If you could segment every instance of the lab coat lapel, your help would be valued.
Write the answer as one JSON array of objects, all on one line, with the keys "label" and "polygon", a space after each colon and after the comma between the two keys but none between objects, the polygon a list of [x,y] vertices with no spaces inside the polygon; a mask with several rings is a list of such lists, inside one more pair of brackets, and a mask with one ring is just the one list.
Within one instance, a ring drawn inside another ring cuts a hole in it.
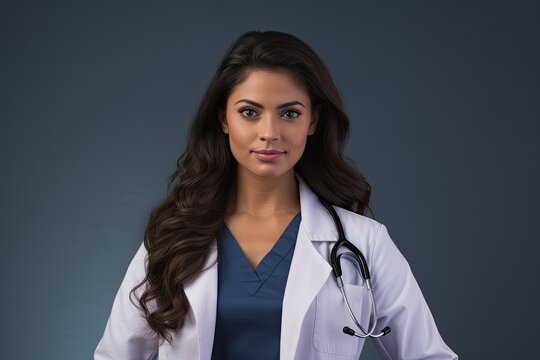
[{"label": "lab coat lapel", "polygon": [[[217,243],[215,240],[202,272],[189,282],[184,285],[184,290],[188,299],[194,314],[198,341],[199,355],[199,360],[210,360],[212,351],[215,328],[217,300],[218,273],[217,258]],[[196,358],[191,353],[189,358]]]},{"label": "lab coat lapel", "polygon": [[280,360],[294,360],[304,317],[312,302],[326,281],[331,271],[331,266],[312,244],[312,240],[321,240],[320,236],[326,236],[328,240],[336,240],[337,232],[332,229],[333,224],[332,220],[328,221],[329,217],[324,215],[324,209],[318,199],[316,194],[311,190],[299,175],[295,173],[299,183],[299,187],[301,206],[301,221],[289,273],[283,300],[280,351]]}]

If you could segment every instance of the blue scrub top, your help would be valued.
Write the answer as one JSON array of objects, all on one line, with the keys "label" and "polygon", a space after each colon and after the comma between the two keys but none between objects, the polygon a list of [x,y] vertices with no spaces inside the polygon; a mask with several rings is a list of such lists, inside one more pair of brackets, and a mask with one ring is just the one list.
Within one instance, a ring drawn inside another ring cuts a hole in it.
[{"label": "blue scrub top", "polygon": [[216,323],[212,356],[212,360],[227,359],[279,359],[282,306],[283,297],[301,218],[300,211],[291,221],[271,250],[262,260],[255,271],[225,223],[218,235],[218,289]]}]

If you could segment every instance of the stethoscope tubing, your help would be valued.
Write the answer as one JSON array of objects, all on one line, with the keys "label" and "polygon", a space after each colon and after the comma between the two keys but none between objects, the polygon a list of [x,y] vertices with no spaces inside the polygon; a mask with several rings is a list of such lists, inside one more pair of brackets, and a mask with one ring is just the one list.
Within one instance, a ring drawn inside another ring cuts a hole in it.
[{"label": "stethoscope tubing", "polygon": [[[365,258],[359,249],[353,244],[345,238],[343,227],[338,215],[332,205],[327,200],[320,196],[317,197],[329,212],[333,219],[339,236],[338,240],[334,245],[331,251],[330,260],[335,279],[344,299],[348,311],[355,324],[363,334],[358,334],[347,326],[343,328],[343,332],[349,335],[364,338],[370,337],[377,338],[387,334],[391,331],[390,327],[385,327],[380,334],[373,334],[376,327],[378,318],[377,313],[377,309],[372,286],[370,273]],[[342,279],[342,272],[340,260],[342,256],[349,259],[359,270],[365,282],[370,299],[371,309],[369,322],[367,332],[361,325],[356,318],[349,304]],[[343,253],[338,256],[337,251],[342,247],[348,248],[353,254]]]}]

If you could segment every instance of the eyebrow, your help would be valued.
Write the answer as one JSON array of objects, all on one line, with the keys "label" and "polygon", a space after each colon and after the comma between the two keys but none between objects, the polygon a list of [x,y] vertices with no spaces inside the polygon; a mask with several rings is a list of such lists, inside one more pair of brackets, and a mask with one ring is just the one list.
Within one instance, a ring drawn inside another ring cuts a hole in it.
[{"label": "eyebrow", "polygon": [[[235,105],[240,102],[245,102],[259,108],[264,109],[264,106],[258,103],[251,100],[245,99],[241,99],[235,103]],[[276,107],[279,109],[294,105],[298,105],[296,104],[303,106],[305,109],[305,107],[301,102],[297,101],[293,101],[285,103],[284,103]]]}]

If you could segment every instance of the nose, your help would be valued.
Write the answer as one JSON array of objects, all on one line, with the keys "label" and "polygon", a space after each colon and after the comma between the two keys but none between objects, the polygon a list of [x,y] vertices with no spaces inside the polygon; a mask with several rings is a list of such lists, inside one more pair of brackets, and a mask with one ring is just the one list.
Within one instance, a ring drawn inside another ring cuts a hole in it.
[{"label": "nose", "polygon": [[279,118],[272,115],[268,115],[263,117],[261,121],[259,122],[260,126],[260,137],[259,135],[261,141],[266,141],[271,142],[271,141],[279,138],[280,131],[279,126]]}]

